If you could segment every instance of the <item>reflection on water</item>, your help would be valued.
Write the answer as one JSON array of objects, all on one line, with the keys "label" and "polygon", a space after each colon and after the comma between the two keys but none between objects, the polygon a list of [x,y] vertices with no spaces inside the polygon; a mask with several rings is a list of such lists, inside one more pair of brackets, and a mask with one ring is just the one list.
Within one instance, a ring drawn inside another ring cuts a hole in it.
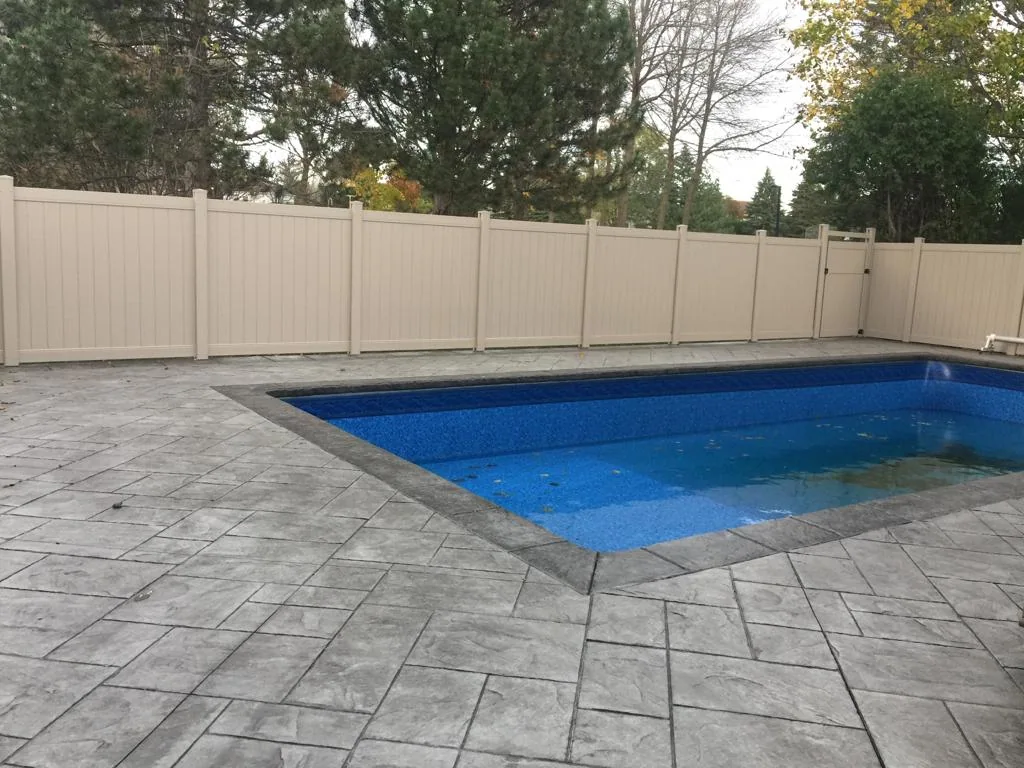
[{"label": "reflection on water", "polygon": [[604,551],[621,550],[694,534],[906,493],[933,489],[988,476],[1024,470],[1024,426],[947,412],[894,411],[816,421],[804,421],[713,432],[617,442],[432,463],[427,468],[581,545]]},{"label": "reflection on water", "polygon": [[902,489],[908,492],[916,492],[942,487],[976,478],[1017,471],[1021,469],[1020,461],[982,454],[969,446],[956,442],[931,455],[918,455],[895,459],[887,459],[876,465],[863,467],[839,468],[822,476],[811,476],[808,481],[814,482],[819,479],[823,482],[833,481],[873,489]]}]

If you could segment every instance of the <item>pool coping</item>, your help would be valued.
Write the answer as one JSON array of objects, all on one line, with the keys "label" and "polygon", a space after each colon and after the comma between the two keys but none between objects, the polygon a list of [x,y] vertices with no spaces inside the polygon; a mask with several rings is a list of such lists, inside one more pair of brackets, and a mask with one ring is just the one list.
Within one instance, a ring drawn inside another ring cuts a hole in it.
[{"label": "pool coping", "polygon": [[599,552],[581,547],[439,476],[285,402],[282,397],[431,388],[675,374],[889,362],[932,361],[978,365],[996,369],[1024,370],[1024,359],[1004,356],[994,358],[977,352],[942,350],[729,362],[525,372],[319,382],[302,385],[283,383],[219,386],[214,389],[269,420],[394,487],[399,492],[584,594],[734,564],[763,556],[821,544],[883,528],[928,519],[948,513],[1024,496],[1024,471],[925,491],[812,512],[617,552]]}]

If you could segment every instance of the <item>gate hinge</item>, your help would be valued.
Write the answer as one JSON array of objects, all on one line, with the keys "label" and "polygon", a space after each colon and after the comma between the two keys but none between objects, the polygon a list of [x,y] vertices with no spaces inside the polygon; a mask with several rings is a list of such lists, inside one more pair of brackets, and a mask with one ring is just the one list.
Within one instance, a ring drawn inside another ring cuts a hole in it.
[{"label": "gate hinge", "polygon": [[864,329],[858,329],[857,334],[860,335],[864,335]]},{"label": "gate hinge", "polygon": [[825,267],[824,272],[825,275],[828,275],[829,273],[829,268],[827,267]]},{"label": "gate hinge", "polygon": [[869,268],[865,268],[864,270],[864,274],[871,274],[871,269]]}]

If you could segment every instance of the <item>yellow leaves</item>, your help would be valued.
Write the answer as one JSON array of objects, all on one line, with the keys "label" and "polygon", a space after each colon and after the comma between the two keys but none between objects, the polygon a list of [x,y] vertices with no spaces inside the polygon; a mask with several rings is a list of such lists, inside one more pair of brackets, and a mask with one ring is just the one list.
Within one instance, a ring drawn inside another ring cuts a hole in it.
[{"label": "yellow leaves", "polygon": [[362,201],[367,209],[379,211],[416,211],[421,204],[422,186],[417,182],[409,180],[400,170],[392,170],[388,175],[375,168],[367,167],[360,171],[351,179],[346,180],[345,184],[352,192],[355,197]]},{"label": "yellow leaves", "polygon": [[[947,68],[951,61],[964,62],[974,71],[989,79],[998,71],[1024,72],[1024,55],[1006,53],[1006,48],[991,42],[998,27],[993,21],[991,6],[984,0],[905,0],[799,0],[807,19],[791,33],[790,40],[803,54],[796,67],[797,74],[808,83],[807,97],[810,103],[804,113],[812,119],[828,118],[849,96],[857,85],[879,74],[881,60],[912,68]],[[1014,31],[1009,33],[1016,43],[1024,46],[1024,35]],[[1012,57],[1018,66],[1006,66]]]}]

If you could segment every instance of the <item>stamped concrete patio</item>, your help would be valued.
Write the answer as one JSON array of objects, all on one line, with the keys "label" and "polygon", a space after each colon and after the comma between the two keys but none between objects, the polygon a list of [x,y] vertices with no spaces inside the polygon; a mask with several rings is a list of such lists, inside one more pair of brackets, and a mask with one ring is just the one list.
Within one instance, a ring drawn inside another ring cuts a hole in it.
[{"label": "stamped concrete patio", "polygon": [[742,345],[430,354],[31,366],[1,373],[0,479],[0,764],[46,768],[553,768],[566,765],[617,768],[773,766],[1024,767],[1024,630],[1016,624],[1024,599],[1024,500],[997,503],[786,553],[760,548],[757,560],[584,597],[432,511],[212,390],[218,385],[843,355],[907,349],[903,345],[857,340]]}]

